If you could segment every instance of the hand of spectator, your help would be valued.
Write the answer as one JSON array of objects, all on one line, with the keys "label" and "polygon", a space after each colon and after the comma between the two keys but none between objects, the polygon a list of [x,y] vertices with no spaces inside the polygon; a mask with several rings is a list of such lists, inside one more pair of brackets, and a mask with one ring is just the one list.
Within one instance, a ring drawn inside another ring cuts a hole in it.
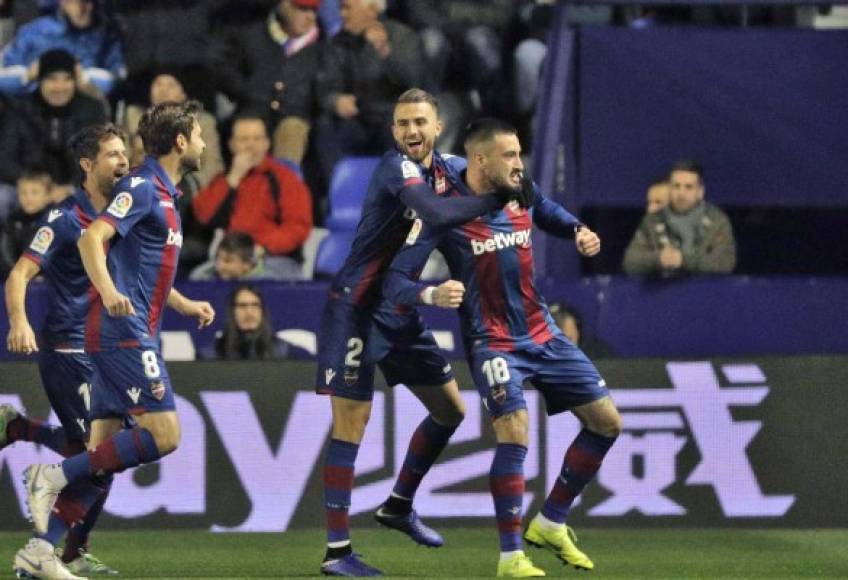
[{"label": "hand of spectator", "polygon": [[356,97],[351,94],[342,94],[336,98],[335,105],[335,113],[340,117],[344,119],[349,119],[358,115],[359,111],[356,102]]},{"label": "hand of spectator", "polygon": [[575,236],[575,243],[578,251],[582,256],[590,257],[599,253],[601,248],[601,241],[598,235],[587,227],[585,226],[580,227]]},{"label": "hand of spectator", "polygon": [[246,151],[242,151],[233,155],[230,169],[226,177],[228,184],[233,188],[237,188],[239,184],[248,172],[263,160]]},{"label": "hand of spectator", "polygon": [[389,56],[391,49],[388,40],[388,34],[385,26],[381,21],[377,21],[365,28],[364,35],[365,39],[370,43],[381,58],[385,58]]},{"label": "hand of spectator", "polygon": [[27,83],[34,81],[38,78],[39,70],[39,59],[35,59],[30,65],[27,70],[27,78],[26,76]]},{"label": "hand of spectator", "polygon": [[128,297],[116,291],[113,294],[101,295],[102,302],[108,313],[111,317],[124,317],[136,314],[133,305]]},{"label": "hand of spectator", "polygon": [[434,288],[432,295],[433,305],[443,308],[458,308],[461,304],[464,296],[465,288],[461,281],[449,280]]},{"label": "hand of spectator", "polygon": [[672,246],[664,246],[659,255],[659,260],[662,267],[668,269],[676,269],[681,267],[683,259],[682,252],[678,249]]},{"label": "hand of spectator", "polygon": [[38,348],[34,333],[29,323],[25,320],[13,320],[10,321],[10,328],[7,339],[7,349],[11,352],[24,354],[28,355],[38,351]]},{"label": "hand of spectator", "polygon": [[189,317],[195,317],[198,321],[198,330],[210,326],[215,319],[215,312],[210,303],[206,301],[186,300],[182,309],[182,314]]}]

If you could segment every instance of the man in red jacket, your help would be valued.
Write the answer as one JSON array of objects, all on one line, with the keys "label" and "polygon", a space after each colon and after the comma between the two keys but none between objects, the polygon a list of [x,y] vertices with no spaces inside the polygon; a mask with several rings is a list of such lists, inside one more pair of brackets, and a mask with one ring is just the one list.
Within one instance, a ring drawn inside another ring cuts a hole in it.
[{"label": "man in red jacket", "polygon": [[250,235],[256,245],[265,252],[265,269],[277,279],[301,279],[302,246],[312,229],[312,201],[309,189],[296,173],[269,155],[270,141],[264,119],[253,116],[239,116],[234,122],[229,143],[232,159],[229,169],[217,175],[192,201],[193,210],[199,221],[205,225],[224,228],[227,232],[238,231]]}]

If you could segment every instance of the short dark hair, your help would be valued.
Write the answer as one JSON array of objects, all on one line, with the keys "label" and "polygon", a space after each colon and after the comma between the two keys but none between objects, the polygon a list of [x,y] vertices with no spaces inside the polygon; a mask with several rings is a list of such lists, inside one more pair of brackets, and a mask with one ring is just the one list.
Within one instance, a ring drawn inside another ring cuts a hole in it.
[{"label": "short dark hair", "polygon": [[139,122],[138,131],[146,152],[155,157],[161,157],[170,153],[174,146],[178,134],[182,134],[189,140],[198,115],[202,110],[202,106],[198,101],[190,100],[183,103],[167,102],[150,107],[142,116]]},{"label": "short dark hair", "polygon": [[517,134],[516,128],[510,124],[502,120],[490,117],[485,117],[472,121],[465,128],[463,144],[467,152],[472,145],[490,141],[497,135],[506,134]]},{"label": "short dark hair", "polygon": [[254,242],[251,236],[245,233],[236,231],[228,233],[224,236],[215,252],[222,250],[238,255],[244,262],[253,262],[254,258]]},{"label": "short dark hair", "polygon": [[247,121],[257,121],[261,123],[265,129],[266,135],[270,136],[271,134],[267,117],[260,113],[253,111],[246,111],[235,114],[232,119],[230,127],[232,133],[232,130],[238,122]]},{"label": "short dark hair", "polygon": [[98,155],[101,141],[116,137],[121,139],[126,143],[126,134],[113,123],[104,123],[87,126],[75,133],[69,140],[69,147],[77,163],[83,158],[93,159]]},{"label": "short dark hair", "polygon": [[52,183],[52,177],[46,168],[41,165],[35,164],[23,169],[17,179],[17,181],[37,181],[41,182],[49,189]]},{"label": "short dark hair", "polygon": [[412,88],[403,92],[398,98],[396,104],[421,103],[427,103],[431,105],[438,116],[439,110],[439,103],[437,98],[429,92],[419,88]]},{"label": "short dark hair", "polygon": [[704,174],[703,167],[697,162],[691,159],[681,159],[676,161],[669,172],[669,176],[676,171],[683,171],[697,174],[700,182],[704,183]]}]

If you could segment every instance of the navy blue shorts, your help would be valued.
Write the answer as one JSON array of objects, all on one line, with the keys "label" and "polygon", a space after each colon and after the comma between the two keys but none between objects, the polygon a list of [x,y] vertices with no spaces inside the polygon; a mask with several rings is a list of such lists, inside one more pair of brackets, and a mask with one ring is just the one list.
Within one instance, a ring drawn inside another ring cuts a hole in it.
[{"label": "navy blue shorts", "polygon": [[91,414],[92,420],[142,414],[147,412],[175,411],[173,387],[158,348],[118,348],[90,354],[94,367]]},{"label": "navy blue shorts", "polygon": [[600,399],[609,394],[606,384],[593,364],[580,349],[564,338],[557,336],[543,344],[513,352],[482,349],[473,352],[469,359],[472,376],[478,391],[493,419],[526,407],[523,391],[523,382],[528,381],[541,392],[545,400],[548,416]]},{"label": "navy blue shorts", "polygon": [[441,386],[453,379],[452,369],[437,345],[433,336],[415,309],[401,314],[388,308],[368,310],[355,307],[342,299],[329,298],[324,309],[318,343],[318,363],[315,392],[356,400],[369,401],[373,398],[375,366],[379,367],[389,385]]},{"label": "navy blue shorts", "polygon": [[68,352],[42,351],[38,359],[39,370],[43,386],[51,406],[65,430],[68,440],[86,441],[89,437],[90,427],[89,413],[91,401],[91,379],[93,372],[93,366],[90,357],[83,352]]}]

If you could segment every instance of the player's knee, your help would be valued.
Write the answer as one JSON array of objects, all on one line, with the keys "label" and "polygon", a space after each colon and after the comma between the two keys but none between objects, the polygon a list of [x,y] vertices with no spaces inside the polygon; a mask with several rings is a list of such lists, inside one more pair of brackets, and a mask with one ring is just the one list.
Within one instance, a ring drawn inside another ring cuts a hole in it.
[{"label": "player's knee", "polygon": [[439,424],[451,427],[455,427],[461,424],[464,419],[466,412],[465,402],[462,399],[452,400],[450,405],[443,409],[440,409],[436,412],[432,413],[433,417]]},{"label": "player's knee", "polygon": [[498,443],[510,443],[524,445],[528,445],[529,435],[529,424],[526,409],[514,412],[505,414],[495,419],[493,425]]},{"label": "player's knee", "polygon": [[612,438],[616,438],[620,435],[623,426],[621,417],[618,413],[614,413],[605,416],[596,421],[594,425],[590,426],[590,430],[605,437]]}]

